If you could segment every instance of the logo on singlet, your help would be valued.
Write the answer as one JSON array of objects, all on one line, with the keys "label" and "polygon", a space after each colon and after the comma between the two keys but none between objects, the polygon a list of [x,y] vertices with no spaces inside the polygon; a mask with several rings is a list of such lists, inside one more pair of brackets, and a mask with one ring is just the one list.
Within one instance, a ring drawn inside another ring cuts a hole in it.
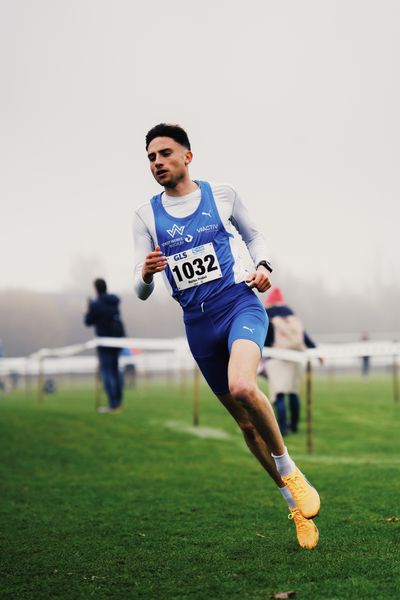
[{"label": "logo on singlet", "polygon": [[243,329],[249,330],[253,335],[254,332],[254,327],[253,329],[246,326],[243,326]]},{"label": "logo on singlet", "polygon": [[175,224],[174,223],[172,229],[167,230],[167,232],[173,239],[177,233],[181,236],[183,234],[185,227],[186,226],[182,226],[180,227]]},{"label": "logo on singlet", "polygon": [[218,225],[216,224],[210,224],[210,225],[198,227],[196,230],[199,234],[200,233],[211,231],[215,231],[218,230]]},{"label": "logo on singlet", "polygon": [[203,211],[202,214],[204,216],[209,216],[207,217],[211,218],[211,211],[207,212]]}]

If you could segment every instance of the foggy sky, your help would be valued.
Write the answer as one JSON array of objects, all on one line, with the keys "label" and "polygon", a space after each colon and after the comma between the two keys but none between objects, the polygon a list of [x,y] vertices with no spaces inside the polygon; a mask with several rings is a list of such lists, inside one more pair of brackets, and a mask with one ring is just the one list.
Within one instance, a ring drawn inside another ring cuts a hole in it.
[{"label": "foggy sky", "polygon": [[106,277],[114,291],[131,287],[133,262],[132,221],[134,209],[159,190],[148,169],[143,139],[148,129],[160,121],[177,122],[188,130],[194,153],[191,177],[231,183],[238,191],[268,240],[279,283],[284,272],[317,281],[333,290],[366,290],[398,281],[399,248],[397,238],[399,218],[400,106],[399,62],[400,50],[400,3],[396,1],[312,0],[278,2],[267,0],[207,0],[201,3],[178,0],[145,2],[91,0],[0,0],[0,224],[0,288],[17,287],[54,291],[83,285],[97,275]]}]

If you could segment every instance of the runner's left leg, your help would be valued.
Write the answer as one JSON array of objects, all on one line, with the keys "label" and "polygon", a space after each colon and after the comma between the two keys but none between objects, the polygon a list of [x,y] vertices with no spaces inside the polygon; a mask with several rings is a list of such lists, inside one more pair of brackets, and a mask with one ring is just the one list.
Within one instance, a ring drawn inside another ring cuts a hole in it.
[{"label": "runner's left leg", "polygon": [[[232,344],[230,357],[228,365],[228,379],[230,395],[233,401],[247,413],[249,420],[266,446],[257,445],[257,452],[261,452],[266,447],[270,450],[283,484],[288,487],[300,511],[305,518],[309,519],[318,514],[320,506],[320,501],[318,493],[306,479],[289,456],[271,405],[266,397],[258,387],[256,379],[257,367],[260,355],[260,347],[252,341],[247,339],[235,339]],[[273,477],[280,487],[282,486],[275,477]],[[273,476],[269,469],[266,470]]]},{"label": "runner's left leg", "polygon": [[248,412],[229,394],[217,396],[221,402],[237,422],[241,430],[247,446],[263,467],[279,487],[284,487],[284,484],[276,468],[275,462],[272,457],[270,449],[260,435],[250,419]]},{"label": "runner's left leg", "polygon": [[251,423],[272,454],[279,456],[285,454],[285,447],[273,409],[267,398],[259,388],[257,384],[256,376],[258,363],[260,359],[260,350],[257,344],[250,340],[244,339],[235,339],[232,344],[228,368],[229,396],[234,404],[240,406],[246,413]]}]

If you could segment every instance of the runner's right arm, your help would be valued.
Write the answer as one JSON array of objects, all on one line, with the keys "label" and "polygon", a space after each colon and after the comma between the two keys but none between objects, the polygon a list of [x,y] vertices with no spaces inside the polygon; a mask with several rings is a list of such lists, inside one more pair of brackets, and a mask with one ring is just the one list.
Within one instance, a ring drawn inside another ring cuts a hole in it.
[{"label": "runner's right arm", "polygon": [[143,267],[148,255],[154,252],[154,242],[144,222],[136,213],[135,215],[133,228],[134,240],[135,263],[134,272],[134,291],[139,299],[145,300],[150,296],[154,289],[154,279],[149,277],[147,283],[143,278]]}]

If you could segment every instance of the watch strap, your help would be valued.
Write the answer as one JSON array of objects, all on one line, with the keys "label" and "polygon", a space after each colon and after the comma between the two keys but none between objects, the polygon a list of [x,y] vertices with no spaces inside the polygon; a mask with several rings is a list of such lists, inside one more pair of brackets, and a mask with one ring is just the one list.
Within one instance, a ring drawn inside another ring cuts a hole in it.
[{"label": "watch strap", "polygon": [[262,261],[259,261],[256,267],[257,270],[259,266],[264,266],[271,274],[273,270],[271,263],[265,260],[260,260]]}]

